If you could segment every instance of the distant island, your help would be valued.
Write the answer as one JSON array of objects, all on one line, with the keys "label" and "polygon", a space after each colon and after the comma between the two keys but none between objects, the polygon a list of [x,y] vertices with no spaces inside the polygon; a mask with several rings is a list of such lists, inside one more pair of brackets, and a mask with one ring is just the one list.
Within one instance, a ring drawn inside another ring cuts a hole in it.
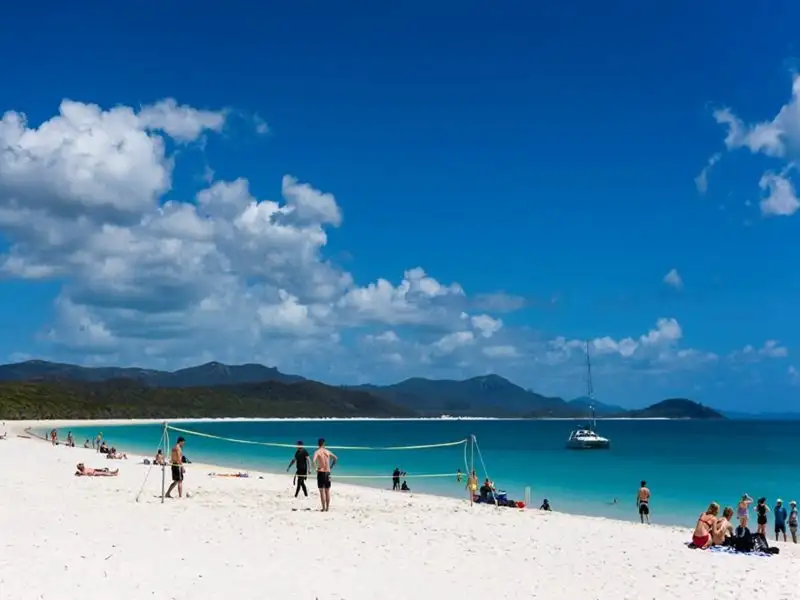
[{"label": "distant island", "polygon": [[175,371],[114,367],[90,367],[34,360],[0,366],[0,419],[59,419],[247,417],[253,418],[322,417],[434,417],[442,415],[484,417],[533,418],[587,418],[593,405],[598,417],[696,419],[723,419],[723,414],[688,399],[669,399],[640,410],[629,410],[583,398],[568,401],[527,390],[497,375],[488,375],[462,380],[437,380],[413,378],[391,385],[330,386],[258,364],[230,365],[214,362]]}]

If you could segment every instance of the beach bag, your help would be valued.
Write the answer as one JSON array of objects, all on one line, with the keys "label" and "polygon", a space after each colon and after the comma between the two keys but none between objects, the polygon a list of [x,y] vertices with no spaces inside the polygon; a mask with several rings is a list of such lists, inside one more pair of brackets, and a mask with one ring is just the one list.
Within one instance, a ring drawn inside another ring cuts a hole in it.
[{"label": "beach bag", "polygon": [[737,552],[752,552],[754,548],[754,540],[749,528],[741,526],[737,527],[733,538],[732,545]]}]

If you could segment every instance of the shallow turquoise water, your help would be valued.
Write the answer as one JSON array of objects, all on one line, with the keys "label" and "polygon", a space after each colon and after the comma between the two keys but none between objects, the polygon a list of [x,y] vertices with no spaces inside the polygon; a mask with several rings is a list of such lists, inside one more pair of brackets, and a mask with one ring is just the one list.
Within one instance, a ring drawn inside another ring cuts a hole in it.
[{"label": "shallow turquoise water", "polygon": [[[475,435],[491,478],[514,499],[522,499],[524,487],[530,485],[535,506],[547,496],[557,511],[637,520],[635,497],[640,479],[646,479],[652,492],[653,522],[690,525],[711,500],[732,506],[742,493],[767,497],[771,504],[778,496],[786,500],[800,498],[800,467],[796,458],[798,422],[696,421],[600,421],[597,430],[613,441],[609,451],[567,451],[563,445],[574,423],[567,421],[496,420],[490,421],[428,420],[424,421],[326,421],[208,422],[178,425],[186,429],[238,439],[294,444],[298,439],[313,447],[318,437],[325,437],[330,445],[387,446],[424,444],[453,441]],[[464,449],[460,446],[430,450],[374,451],[340,450],[337,475],[382,475],[384,479],[352,480],[348,482],[389,488],[391,471],[396,465],[410,474],[465,471]],[[294,451],[233,443],[187,435],[185,452],[190,459],[238,468],[283,472]],[[103,426],[104,437],[119,448],[152,455],[161,438],[161,425]],[[412,490],[461,497],[464,486],[451,477],[439,479],[407,479]],[[78,441],[97,435],[97,428],[72,430]],[[481,477],[485,476],[476,453],[475,462]]]}]

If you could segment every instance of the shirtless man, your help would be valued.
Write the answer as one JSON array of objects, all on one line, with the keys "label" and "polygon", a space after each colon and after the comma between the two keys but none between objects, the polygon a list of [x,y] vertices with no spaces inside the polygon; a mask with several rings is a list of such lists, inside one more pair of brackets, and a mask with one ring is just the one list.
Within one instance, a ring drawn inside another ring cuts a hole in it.
[{"label": "shirtless man", "polygon": [[313,460],[317,473],[317,482],[320,495],[322,511],[328,512],[330,504],[331,472],[338,459],[334,454],[325,447],[325,440],[321,437],[318,441],[318,449],[314,452]]},{"label": "shirtless man", "polygon": [[171,493],[177,485],[179,498],[182,498],[183,492],[183,486],[182,484],[184,477],[183,457],[182,450],[186,440],[182,437],[178,437],[175,445],[171,451],[171,462],[172,482],[165,495],[166,498],[172,498]]},{"label": "shirtless man", "polygon": [[638,491],[636,501],[641,523],[644,524],[645,520],[650,524],[649,515],[650,514],[649,503],[651,493],[649,489],[646,485],[646,481],[642,480],[640,488]]}]

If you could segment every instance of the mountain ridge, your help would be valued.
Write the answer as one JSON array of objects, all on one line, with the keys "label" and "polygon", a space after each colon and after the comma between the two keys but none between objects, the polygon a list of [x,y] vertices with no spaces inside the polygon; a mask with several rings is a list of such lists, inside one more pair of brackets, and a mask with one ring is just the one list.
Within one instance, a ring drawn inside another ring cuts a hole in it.
[{"label": "mountain ridge", "polygon": [[[115,382],[107,391],[113,399],[118,397],[112,392],[126,389],[126,382],[130,382],[128,396],[157,398],[161,392],[142,390],[202,390],[214,411],[226,396],[234,405],[243,396],[269,413],[261,416],[272,416],[270,407],[258,404],[258,384],[280,383],[289,388],[259,388],[270,398],[295,398],[291,385],[304,384],[314,391],[316,401],[338,397],[330,390],[365,394],[381,402],[382,410],[407,416],[457,416],[531,418],[588,418],[592,405],[599,417],[634,416],[652,408],[631,411],[584,397],[567,401],[560,397],[543,395],[522,387],[496,374],[488,374],[461,380],[414,377],[392,384],[380,386],[372,384],[331,386],[256,363],[228,365],[214,361],[192,367],[169,371],[131,367],[90,367],[36,360],[0,365],[0,385],[11,383],[39,383],[51,396],[60,384],[69,392],[77,384],[98,384]],[[691,405],[684,404],[670,408],[676,418],[707,414]],[[163,397],[181,407],[184,397],[178,391]],[[332,403],[329,407],[334,413],[320,416],[334,416],[345,409]],[[325,401],[315,408],[324,411]],[[5,401],[0,394],[0,408]],[[227,416],[246,416],[233,413]]]}]

